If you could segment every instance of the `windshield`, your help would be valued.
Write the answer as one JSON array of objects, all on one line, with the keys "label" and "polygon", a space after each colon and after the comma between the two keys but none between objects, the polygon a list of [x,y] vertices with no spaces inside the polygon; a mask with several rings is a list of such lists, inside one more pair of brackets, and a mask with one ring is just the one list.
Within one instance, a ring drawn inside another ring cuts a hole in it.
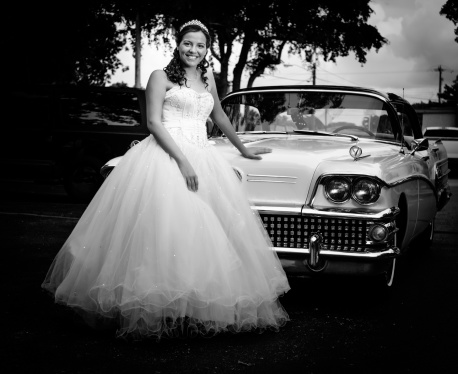
[{"label": "windshield", "polygon": [[[223,101],[223,107],[231,122],[237,132],[246,134],[273,133],[285,133],[297,135],[303,134],[312,135],[349,135],[360,138],[369,138],[397,142],[400,135],[397,123],[393,124],[385,102],[375,97],[349,93],[321,92],[259,92],[255,93],[247,93],[231,96]],[[222,135],[216,130],[213,135]]]}]

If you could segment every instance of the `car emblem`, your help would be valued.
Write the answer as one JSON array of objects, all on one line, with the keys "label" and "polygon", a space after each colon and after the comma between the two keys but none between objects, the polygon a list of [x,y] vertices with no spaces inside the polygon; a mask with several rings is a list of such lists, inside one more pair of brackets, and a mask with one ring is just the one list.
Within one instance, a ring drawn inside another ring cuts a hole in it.
[{"label": "car emblem", "polygon": [[350,155],[354,158],[354,161],[356,161],[363,158],[371,156],[369,155],[361,156],[362,152],[362,148],[356,145],[355,145],[351,147],[349,151]]}]

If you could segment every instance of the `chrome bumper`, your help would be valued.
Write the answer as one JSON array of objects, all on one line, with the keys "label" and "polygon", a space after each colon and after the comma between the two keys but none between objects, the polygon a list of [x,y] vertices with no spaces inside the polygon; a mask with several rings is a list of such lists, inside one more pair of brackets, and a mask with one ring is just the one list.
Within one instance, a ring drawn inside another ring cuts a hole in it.
[{"label": "chrome bumper", "polygon": [[391,207],[379,212],[372,212],[365,210],[355,211],[357,210],[348,211],[336,209],[322,209],[324,210],[310,208],[304,206],[295,208],[291,207],[281,207],[259,206],[252,206],[251,208],[259,213],[278,213],[296,215],[309,216],[311,217],[316,216],[332,218],[353,219],[367,219],[374,220],[387,219],[385,220],[393,219],[400,213],[400,209],[396,207]]},{"label": "chrome bumper", "polygon": [[[334,273],[347,272],[351,267],[357,273],[371,273],[378,272],[382,264],[387,264],[391,259],[397,257],[401,252],[396,246],[393,236],[397,230],[395,226],[387,240],[376,244],[365,239],[366,245],[362,244],[357,250],[345,250],[329,244],[329,236],[333,235],[329,230],[328,226],[323,227],[315,225],[308,232],[307,242],[299,246],[297,241],[291,247],[285,238],[285,246],[274,244],[274,249],[288,272],[288,267],[294,267],[295,273],[299,267],[312,272],[329,272]],[[301,216],[304,223],[304,218],[321,222],[328,220],[349,220],[358,221],[365,220],[371,224],[393,222],[400,211],[396,206],[377,212],[373,212],[366,210],[353,211],[335,210],[321,210],[303,206],[298,208],[255,206],[254,210],[264,217],[265,227],[269,226],[270,232],[283,232],[287,236],[288,228],[284,229],[282,225],[274,229],[268,215],[272,215],[285,218],[284,222],[297,221]],[[287,240],[294,240],[295,238],[288,237]],[[290,231],[293,236],[294,231]],[[349,234],[352,226],[350,225]]]},{"label": "chrome bumper", "polygon": [[[395,257],[399,255],[400,251],[398,247],[392,247],[379,252],[357,252],[359,253],[337,251],[327,250],[320,250],[319,255],[327,258],[329,257],[352,258],[364,258],[369,259],[386,258]],[[306,248],[290,248],[274,247],[273,249],[279,254],[288,254],[293,255],[297,254],[302,255],[310,255],[311,253],[310,249]]]}]

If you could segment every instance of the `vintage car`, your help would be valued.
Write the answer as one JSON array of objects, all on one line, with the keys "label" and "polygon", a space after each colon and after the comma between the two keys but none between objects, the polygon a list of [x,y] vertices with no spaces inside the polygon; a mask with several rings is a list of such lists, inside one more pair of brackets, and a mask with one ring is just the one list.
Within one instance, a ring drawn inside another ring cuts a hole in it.
[{"label": "vintage car", "polygon": [[[306,276],[337,275],[361,275],[372,276],[390,287],[394,279],[396,258],[405,252],[415,238],[422,238],[417,242],[427,246],[433,239],[435,214],[444,207],[451,195],[448,183],[448,166],[446,150],[441,142],[430,142],[423,137],[416,113],[410,104],[399,96],[362,88],[334,86],[280,86],[243,89],[229,94],[223,99],[222,104],[235,129],[246,146],[263,146],[271,148],[274,152],[263,155],[263,161],[244,159],[215,125],[209,140],[225,157],[248,192],[252,207],[259,215],[287,274]],[[117,160],[111,160],[101,169],[104,176],[116,165]]]},{"label": "vintage car", "polygon": [[103,181],[99,171],[104,162],[125,152],[133,140],[147,136],[149,132],[146,125],[144,90],[124,87],[91,87],[48,85],[17,86],[5,91],[1,104],[3,123],[0,151],[0,164],[1,168],[0,183],[7,184],[12,181],[30,184],[38,184],[46,186],[63,185],[68,195],[75,201],[88,202],[97,191]]}]

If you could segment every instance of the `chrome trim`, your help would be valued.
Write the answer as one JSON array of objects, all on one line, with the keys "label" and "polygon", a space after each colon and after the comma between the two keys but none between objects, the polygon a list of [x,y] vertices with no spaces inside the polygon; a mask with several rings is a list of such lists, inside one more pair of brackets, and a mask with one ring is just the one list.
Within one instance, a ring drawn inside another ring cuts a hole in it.
[{"label": "chrome trim", "polygon": [[247,174],[247,176],[254,177],[264,177],[279,178],[296,179],[298,179],[298,177],[292,176],[285,176],[269,175],[265,175],[251,174]]},{"label": "chrome trim", "polygon": [[323,239],[321,235],[318,233],[316,233],[311,236],[310,241],[310,248],[309,250],[310,254],[309,259],[309,263],[310,267],[316,269],[319,263],[320,257],[321,248],[321,244]]},{"label": "chrome trim", "polygon": [[335,177],[356,178],[368,178],[376,180],[377,182],[383,186],[388,186],[388,184],[377,176],[372,175],[360,174],[338,174],[334,173],[330,174],[325,173],[321,175],[320,176],[317,181],[317,185],[321,183],[322,179],[329,177]]},{"label": "chrome trim", "polygon": [[406,183],[410,181],[417,180],[422,180],[426,182],[431,186],[434,191],[436,190],[435,187],[429,178],[423,175],[422,175],[416,174],[418,175],[412,175],[402,179],[395,181],[397,182],[387,183],[388,187],[394,187],[403,183]]},{"label": "chrome trim", "polygon": [[332,210],[321,210],[310,208],[304,206],[300,208],[296,207],[285,208],[279,207],[257,206],[252,206],[251,208],[259,213],[272,214],[279,213],[306,216],[315,216],[336,218],[361,219],[379,220],[392,219],[398,215],[401,210],[397,207],[393,207],[377,212],[357,212],[353,211],[347,212],[343,212]]},{"label": "chrome trim", "polygon": [[377,94],[373,92],[357,91],[351,91],[343,89],[342,90],[338,89],[333,89],[329,90],[321,89],[308,88],[304,87],[305,88],[292,88],[290,89],[286,88],[263,90],[258,90],[254,89],[241,92],[236,92],[230,93],[223,98],[226,100],[233,96],[238,96],[246,94],[251,94],[271,92],[281,92],[285,93],[303,92],[309,91],[318,92],[341,93],[366,96],[371,96],[379,99],[387,103],[390,103],[389,99],[388,99],[381,94]]},{"label": "chrome trim", "polygon": [[[365,258],[370,259],[386,257],[397,257],[400,253],[400,249],[394,246],[379,252],[346,252],[342,251],[322,250],[320,252],[320,256],[338,257],[355,258]],[[310,250],[307,248],[294,248],[272,247],[277,253],[290,254],[297,254],[310,255]]]},{"label": "chrome trim", "polygon": [[269,180],[253,179],[247,179],[247,182],[258,182],[275,183],[281,183],[292,184],[296,184],[296,182],[280,181]]},{"label": "chrome trim", "polygon": [[[298,179],[297,177],[293,176],[268,175],[248,174],[247,173],[247,177],[271,178],[275,178],[294,179]],[[296,182],[288,181],[269,180],[265,179],[247,179],[247,182],[257,182],[276,183],[296,184]]]},{"label": "chrome trim", "polygon": [[263,213],[270,214],[281,213],[285,214],[296,215],[300,215],[303,209],[302,205],[301,207],[282,207],[262,206],[251,206],[251,209],[258,211],[258,214],[261,210]]}]

